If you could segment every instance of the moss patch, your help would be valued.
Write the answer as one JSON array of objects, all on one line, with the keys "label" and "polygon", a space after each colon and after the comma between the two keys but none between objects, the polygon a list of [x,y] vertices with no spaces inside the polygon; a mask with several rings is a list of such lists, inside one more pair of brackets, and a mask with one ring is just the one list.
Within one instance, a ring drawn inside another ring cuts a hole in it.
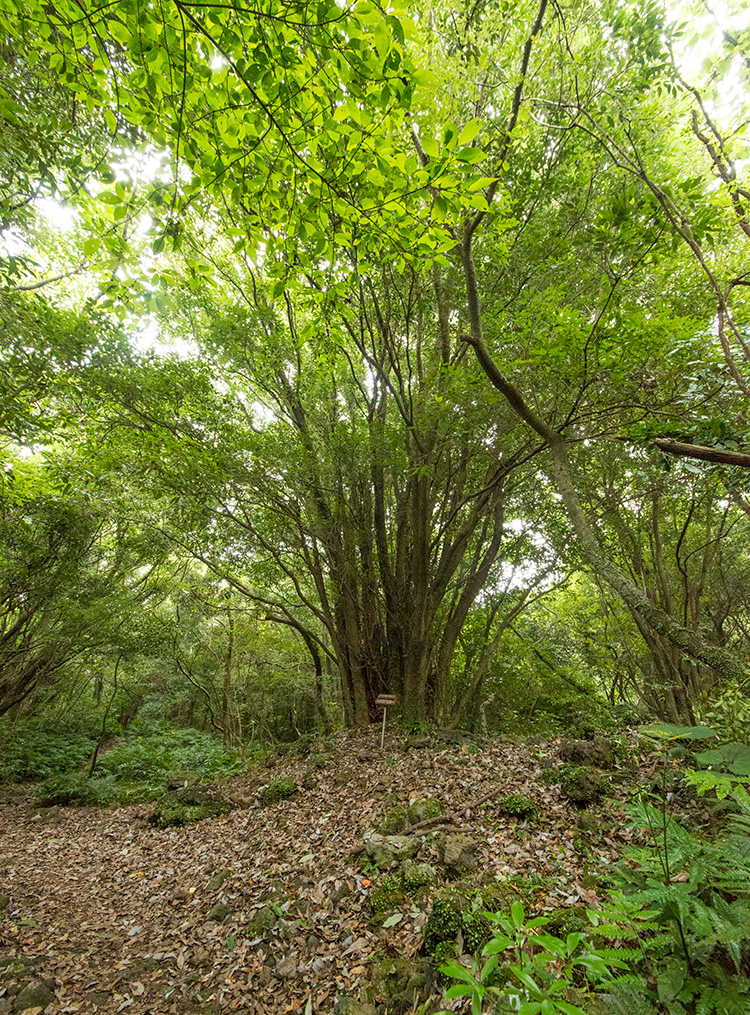
[{"label": "moss patch", "polygon": [[297,792],[297,787],[295,781],[289,777],[282,777],[273,780],[264,787],[260,795],[260,804],[267,806],[291,797]]}]

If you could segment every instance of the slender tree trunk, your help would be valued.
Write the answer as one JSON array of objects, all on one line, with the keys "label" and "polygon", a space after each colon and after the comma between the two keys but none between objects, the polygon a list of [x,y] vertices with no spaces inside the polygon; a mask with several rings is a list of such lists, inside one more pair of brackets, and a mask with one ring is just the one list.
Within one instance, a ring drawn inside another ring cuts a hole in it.
[{"label": "slender tree trunk", "polygon": [[230,706],[231,694],[231,677],[233,662],[234,636],[234,617],[232,613],[230,601],[227,606],[228,633],[227,648],[225,658],[222,692],[222,718],[223,738],[225,746],[230,745],[233,739],[233,726]]}]

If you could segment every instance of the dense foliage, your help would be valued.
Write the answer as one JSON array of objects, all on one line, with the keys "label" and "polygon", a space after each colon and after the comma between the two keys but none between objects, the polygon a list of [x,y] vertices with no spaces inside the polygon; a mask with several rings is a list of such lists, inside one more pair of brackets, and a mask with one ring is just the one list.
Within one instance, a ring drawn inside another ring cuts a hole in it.
[{"label": "dense foliage", "polygon": [[0,2],[1,306],[0,710],[13,723],[63,707],[77,712],[98,744],[139,715],[212,732],[232,748],[375,719],[378,693],[399,693],[405,718],[483,727],[590,728],[611,722],[607,704],[685,724],[742,689],[747,622],[747,332],[746,47],[742,30],[696,12],[682,25],[652,2],[387,7],[361,0],[348,6],[263,3],[259,8],[123,2],[81,15],[79,5]]}]

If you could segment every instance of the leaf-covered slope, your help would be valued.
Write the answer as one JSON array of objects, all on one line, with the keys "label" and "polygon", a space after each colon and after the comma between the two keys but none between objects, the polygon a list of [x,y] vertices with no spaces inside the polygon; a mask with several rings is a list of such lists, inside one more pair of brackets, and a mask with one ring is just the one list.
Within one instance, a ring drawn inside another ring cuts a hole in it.
[{"label": "leaf-covered slope", "polygon": [[[38,812],[30,798],[12,789],[0,803],[0,902],[8,900],[0,919],[0,1014],[11,1010],[13,986],[35,978],[54,982],[55,998],[44,1015],[78,1011],[112,1013],[284,1012],[304,1009],[310,998],[313,1012],[331,1012],[337,995],[364,997],[378,956],[418,957],[429,906],[429,892],[403,908],[402,919],[371,920],[369,899],[383,873],[366,868],[361,850],[363,838],[395,804],[432,796],[440,803],[448,826],[464,829],[479,842],[477,878],[506,877],[525,894],[531,910],[595,902],[584,871],[597,859],[614,852],[623,834],[615,801],[607,801],[598,820],[587,814],[589,830],[576,826],[576,813],[563,800],[558,789],[538,780],[544,762],[556,755],[557,745],[490,744],[481,749],[390,735],[381,753],[376,732],[338,734],[311,760],[289,754],[256,774],[232,780],[226,787],[240,806],[226,816],[178,829],[156,830],[148,825],[146,806]],[[528,827],[498,813],[499,798],[522,790],[541,806],[541,819]],[[263,783],[283,775],[309,784],[294,797],[264,808],[258,801]],[[441,867],[437,843],[426,840],[420,858]]]}]

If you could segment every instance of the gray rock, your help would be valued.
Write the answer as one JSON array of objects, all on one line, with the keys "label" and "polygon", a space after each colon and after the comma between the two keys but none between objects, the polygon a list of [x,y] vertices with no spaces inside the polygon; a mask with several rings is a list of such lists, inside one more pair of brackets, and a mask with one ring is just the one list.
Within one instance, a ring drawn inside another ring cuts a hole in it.
[{"label": "gray rock", "polygon": [[614,753],[611,741],[605,737],[598,736],[590,740],[584,740],[564,742],[560,745],[560,756],[563,761],[581,765],[589,765],[601,768],[610,768],[614,763]]},{"label": "gray rock", "polygon": [[297,961],[295,956],[290,955],[279,960],[276,967],[276,975],[286,979],[291,979],[297,976]]},{"label": "gray rock", "polygon": [[477,842],[469,836],[461,834],[447,835],[440,847],[441,861],[449,874],[454,877],[460,877],[475,870],[478,864],[475,854],[478,846]]},{"label": "gray rock", "polygon": [[33,1008],[37,1007],[44,1008],[54,1001],[54,992],[46,982],[40,980],[32,981],[21,990],[16,996],[13,1003],[13,1010],[19,1012],[23,1011],[28,1008]]},{"label": "gray rock", "polygon": [[422,843],[418,837],[402,836],[385,836],[372,831],[364,840],[365,851],[368,858],[382,869],[387,869],[395,863],[401,863],[407,859],[413,859],[420,851]]}]

